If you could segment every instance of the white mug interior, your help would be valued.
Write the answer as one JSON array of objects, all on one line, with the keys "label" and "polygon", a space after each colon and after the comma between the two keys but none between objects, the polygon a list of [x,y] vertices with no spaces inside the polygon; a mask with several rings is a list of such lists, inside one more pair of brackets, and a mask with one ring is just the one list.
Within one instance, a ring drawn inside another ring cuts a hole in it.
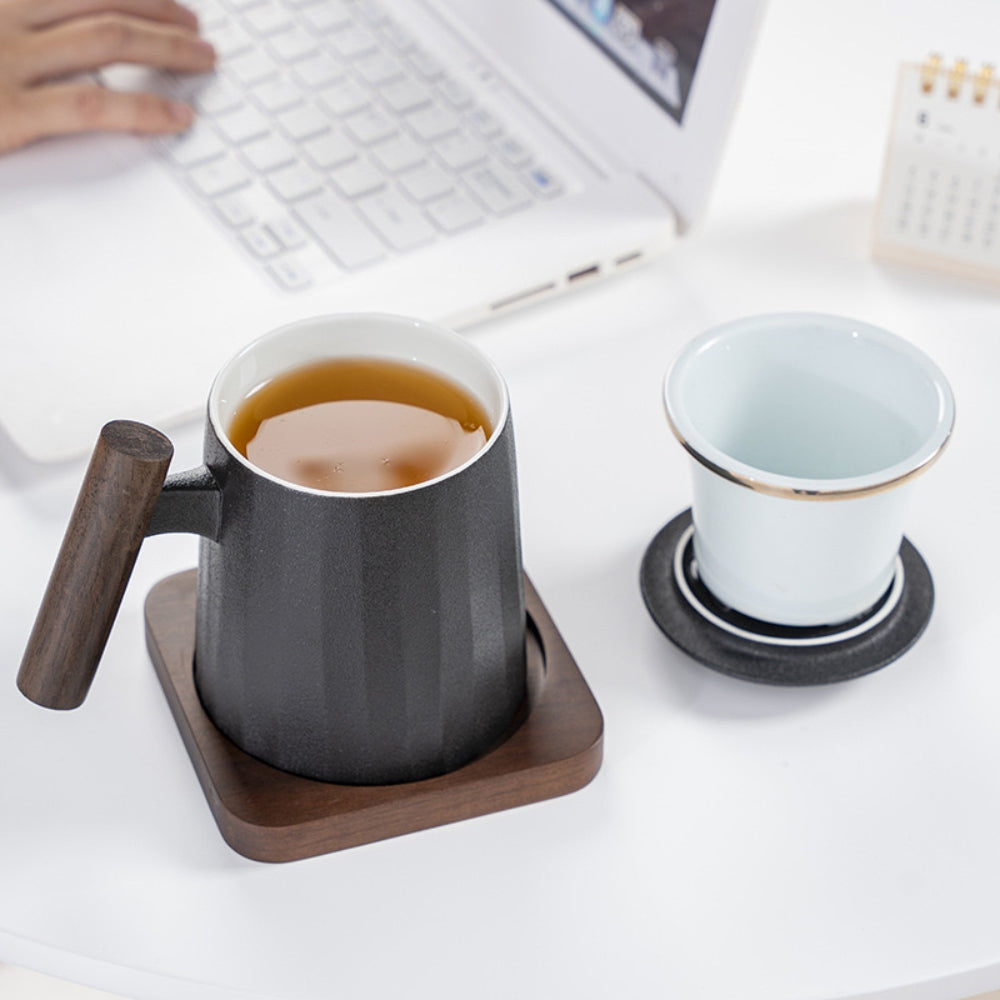
[{"label": "white mug interior", "polygon": [[287,482],[255,466],[232,445],[228,434],[236,409],[251,392],[278,375],[320,359],[365,357],[389,359],[431,369],[472,393],[484,408],[491,424],[491,435],[481,450],[461,466],[431,480],[383,493],[392,493],[423,488],[447,476],[454,475],[488,449],[507,420],[509,401],[505,381],[487,356],[460,334],[426,321],[379,313],[348,313],[307,318],[279,328],[255,340],[234,357],[218,372],[209,396],[208,415],[217,436],[238,461],[260,474],[293,488],[316,493],[329,492]]},{"label": "white mug interior", "polygon": [[954,401],[946,379],[932,361],[905,340],[877,327],[842,317],[795,313],[756,317],[731,323],[695,338],[677,357],[665,381],[665,403],[672,430],[696,462],[694,509],[696,559],[704,582],[721,601],[752,617],[788,625],[834,624],[864,612],[887,587],[902,537],[903,486],[935,461],[949,437],[954,419]]}]

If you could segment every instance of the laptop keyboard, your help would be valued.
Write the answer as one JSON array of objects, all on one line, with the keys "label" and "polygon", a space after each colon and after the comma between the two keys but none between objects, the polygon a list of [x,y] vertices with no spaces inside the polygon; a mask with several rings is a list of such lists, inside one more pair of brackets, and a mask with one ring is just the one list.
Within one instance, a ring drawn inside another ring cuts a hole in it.
[{"label": "laptop keyboard", "polygon": [[564,193],[561,182],[497,113],[440,64],[377,0],[194,0],[203,30],[221,57],[216,73],[199,77],[169,77],[168,89],[194,104],[200,115],[188,133],[159,142],[167,163],[240,248],[282,288],[293,292],[516,212]]}]

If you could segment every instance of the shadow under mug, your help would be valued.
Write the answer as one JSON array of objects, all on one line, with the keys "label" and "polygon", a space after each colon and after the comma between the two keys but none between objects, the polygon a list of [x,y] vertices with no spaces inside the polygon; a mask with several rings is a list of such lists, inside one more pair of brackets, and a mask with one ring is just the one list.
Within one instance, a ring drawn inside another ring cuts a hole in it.
[{"label": "shadow under mug", "polygon": [[808,313],[785,313],[741,319],[710,330],[692,340],[675,359],[665,378],[664,396],[669,426],[693,459],[694,556],[699,577],[721,603],[753,619],[786,626],[833,626],[864,614],[883,596],[894,578],[911,483],[939,457],[951,434],[955,411],[951,389],[938,367],[913,345],[886,330],[845,317]]},{"label": "shadow under mug", "polygon": [[[174,530],[200,533],[194,675],[199,697],[214,724],[240,748],[277,768],[310,778],[346,784],[386,784],[427,778],[457,768],[492,747],[510,726],[525,696],[525,613],[513,434],[506,384],[492,363],[464,337],[427,323],[383,314],[323,316],[282,327],[249,345],[218,373],[208,400],[203,466],[165,478],[173,447],[163,435],[142,425],[116,421],[102,432],[22,663],[18,684],[25,696],[50,708],[75,708],[86,696],[143,536]],[[494,429],[485,445],[460,468],[413,486],[373,493],[333,493],[290,484],[254,466],[231,444],[227,431],[234,409],[247,394],[272,376],[315,360],[340,356],[393,358],[431,368],[463,386],[483,404]]]}]

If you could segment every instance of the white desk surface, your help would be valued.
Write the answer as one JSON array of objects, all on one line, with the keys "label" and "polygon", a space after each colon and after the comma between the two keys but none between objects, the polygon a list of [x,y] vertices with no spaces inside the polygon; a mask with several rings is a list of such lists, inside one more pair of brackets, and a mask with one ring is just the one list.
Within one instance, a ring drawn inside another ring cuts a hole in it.
[{"label": "white desk surface", "polygon": [[[28,466],[7,447],[0,454],[0,515],[5,567],[0,593],[5,684],[0,685],[0,958],[142,1000],[375,998],[652,997],[717,1000],[826,1000],[863,997],[949,1000],[1000,986],[1000,564],[997,365],[1000,361],[1000,293],[995,289],[872,263],[868,239],[898,61],[929,52],[999,58],[1000,12],[991,1],[771,0],[707,220],[663,262],[475,332],[510,381],[518,433],[525,563],[606,715],[605,762],[595,781],[571,796],[286,866],[254,863],[235,854],[219,836],[147,658],[140,608],[152,583],[196,560],[192,538],[164,536],[147,541],[91,695],[82,710],[66,714],[40,710],[18,695],[12,680],[81,476],[83,463],[49,469]],[[684,341],[709,325],[745,314],[792,308],[840,312],[888,326],[926,349],[950,376],[958,402],[957,434],[941,463],[918,484],[907,532],[933,570],[938,600],[925,636],[899,662],[863,679],[825,688],[779,689],[732,680],[700,666],[671,646],[644,611],[636,576],[645,545],[690,498],[686,459],[666,429],[660,406],[661,373]],[[192,425],[175,434],[177,468],[198,464],[201,429]]]}]

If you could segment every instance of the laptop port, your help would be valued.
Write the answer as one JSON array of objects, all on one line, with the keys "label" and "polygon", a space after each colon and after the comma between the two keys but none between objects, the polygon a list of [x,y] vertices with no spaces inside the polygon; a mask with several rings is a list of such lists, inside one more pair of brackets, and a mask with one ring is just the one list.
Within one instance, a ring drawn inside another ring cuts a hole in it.
[{"label": "laptop port", "polygon": [[572,283],[585,278],[598,275],[600,271],[599,265],[595,264],[588,267],[569,274],[567,278],[568,283]]},{"label": "laptop port", "polygon": [[614,263],[618,268],[635,262],[642,258],[642,251],[636,251],[617,258]]}]

